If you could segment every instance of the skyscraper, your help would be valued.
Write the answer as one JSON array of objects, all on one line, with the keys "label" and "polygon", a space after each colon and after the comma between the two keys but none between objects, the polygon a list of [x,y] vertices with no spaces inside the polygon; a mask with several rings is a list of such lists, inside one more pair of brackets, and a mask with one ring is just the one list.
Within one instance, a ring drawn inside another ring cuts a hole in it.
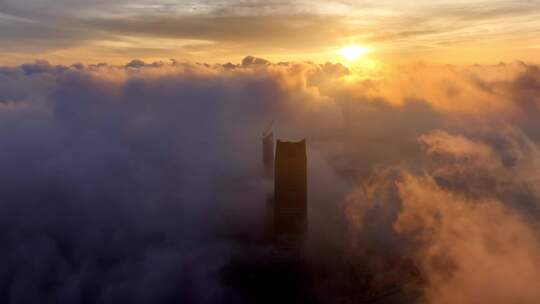
[{"label": "skyscraper", "polygon": [[270,131],[263,134],[263,155],[262,157],[264,173],[264,177],[269,180],[273,179],[274,173],[274,141],[273,132]]},{"label": "skyscraper", "polygon": [[274,233],[278,238],[294,242],[303,238],[307,224],[307,168],[306,141],[304,140],[297,142],[286,142],[278,140],[276,147],[274,185],[274,198],[273,219]]}]

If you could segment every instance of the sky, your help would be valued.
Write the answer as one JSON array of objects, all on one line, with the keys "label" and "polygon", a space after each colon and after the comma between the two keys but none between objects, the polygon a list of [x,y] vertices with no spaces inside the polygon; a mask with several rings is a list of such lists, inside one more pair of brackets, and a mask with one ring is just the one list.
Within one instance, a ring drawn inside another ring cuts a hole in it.
[{"label": "sky", "polygon": [[537,53],[540,47],[540,0],[519,1],[504,0],[438,1],[319,1],[315,0],[299,1],[220,0],[212,1],[158,0],[87,0],[0,0],[0,63],[13,65],[40,59],[66,64],[75,62],[94,63],[102,61],[113,63],[124,63],[136,58],[149,61],[177,59],[199,62],[238,62],[248,54],[276,61],[296,61],[335,62],[344,61],[338,50],[348,45],[355,44],[369,49],[366,59],[388,63],[431,62],[445,64],[490,64],[520,60],[537,63]]}]

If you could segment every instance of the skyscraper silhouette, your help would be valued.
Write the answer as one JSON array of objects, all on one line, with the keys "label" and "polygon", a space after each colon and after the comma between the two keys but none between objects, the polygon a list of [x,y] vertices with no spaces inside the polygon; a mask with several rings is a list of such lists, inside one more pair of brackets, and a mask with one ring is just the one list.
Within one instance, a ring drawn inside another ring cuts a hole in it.
[{"label": "skyscraper silhouette", "polygon": [[307,224],[307,167],[306,144],[305,140],[298,142],[286,142],[278,140],[276,147],[274,182],[274,197],[273,220],[274,232],[277,238],[289,242],[294,242],[301,241],[304,236]]},{"label": "skyscraper silhouette", "polygon": [[263,163],[264,175],[265,179],[271,180],[274,175],[274,141],[273,132],[270,131],[263,134]]}]

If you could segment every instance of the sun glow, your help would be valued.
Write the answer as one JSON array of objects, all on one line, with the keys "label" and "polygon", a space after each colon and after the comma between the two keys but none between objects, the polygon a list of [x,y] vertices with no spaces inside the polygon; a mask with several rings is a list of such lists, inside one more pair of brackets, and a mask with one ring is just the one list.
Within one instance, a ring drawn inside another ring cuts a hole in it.
[{"label": "sun glow", "polygon": [[369,52],[369,48],[358,45],[350,45],[342,48],[339,51],[342,57],[349,61],[354,61],[360,58]]}]

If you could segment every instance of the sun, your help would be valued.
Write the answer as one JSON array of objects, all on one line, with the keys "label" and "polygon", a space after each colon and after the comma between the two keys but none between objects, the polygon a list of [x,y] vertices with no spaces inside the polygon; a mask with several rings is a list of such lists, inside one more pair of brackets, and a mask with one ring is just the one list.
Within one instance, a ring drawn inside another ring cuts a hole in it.
[{"label": "sun", "polygon": [[358,45],[351,45],[341,48],[339,51],[342,57],[349,61],[353,61],[358,59],[365,55],[365,54],[369,52],[369,49],[366,47]]}]

